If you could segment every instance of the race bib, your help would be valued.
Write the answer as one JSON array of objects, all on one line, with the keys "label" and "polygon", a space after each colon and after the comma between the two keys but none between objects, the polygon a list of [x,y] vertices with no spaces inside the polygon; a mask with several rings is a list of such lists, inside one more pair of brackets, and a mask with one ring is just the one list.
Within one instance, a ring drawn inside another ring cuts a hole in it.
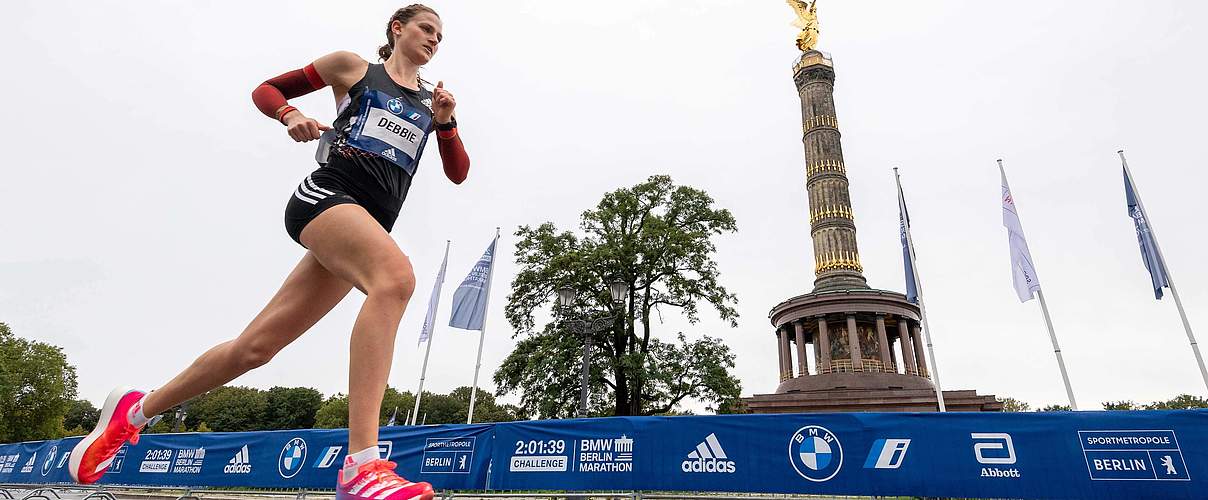
[{"label": "race bib", "polygon": [[362,98],[361,107],[347,141],[349,145],[374,154],[387,160],[403,169],[410,175],[414,175],[420,154],[432,125],[432,120],[429,115],[410,106],[404,98],[395,98],[377,90],[368,90]]}]

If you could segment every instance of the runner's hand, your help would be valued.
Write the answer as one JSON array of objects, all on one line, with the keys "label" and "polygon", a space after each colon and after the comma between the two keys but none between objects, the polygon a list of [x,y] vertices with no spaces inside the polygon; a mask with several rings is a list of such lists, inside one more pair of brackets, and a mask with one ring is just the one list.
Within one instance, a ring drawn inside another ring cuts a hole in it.
[{"label": "runner's hand", "polygon": [[447,123],[451,121],[456,102],[452,94],[443,88],[443,81],[439,81],[433,91],[433,103],[432,107],[434,115],[435,122],[439,124]]},{"label": "runner's hand", "polygon": [[283,117],[286,125],[289,136],[297,142],[306,142],[319,139],[323,131],[330,130],[330,127],[324,125],[313,119],[306,117],[299,111],[293,110],[288,113]]}]

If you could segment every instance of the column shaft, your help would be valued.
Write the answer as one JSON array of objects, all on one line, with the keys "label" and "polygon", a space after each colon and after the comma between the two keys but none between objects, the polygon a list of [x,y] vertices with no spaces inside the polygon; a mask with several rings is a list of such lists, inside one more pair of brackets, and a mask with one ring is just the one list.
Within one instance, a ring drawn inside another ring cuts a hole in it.
[{"label": "column shaft", "polygon": [[856,330],[856,324],[855,315],[847,315],[847,322],[849,352],[851,361],[854,371],[859,372],[863,370],[862,361],[862,353],[858,334]]},{"label": "column shaft", "polygon": [[821,355],[821,362],[819,368],[819,374],[828,373],[831,371],[831,348],[829,338],[827,325],[825,317],[819,317],[818,321]]},{"label": "column shaft", "polygon": [[806,353],[805,328],[803,322],[799,321],[794,321],[793,326],[795,330],[795,338],[797,351],[798,367],[797,376],[805,376],[809,375],[808,360]]},{"label": "column shaft", "polygon": [[913,347],[908,328],[908,320],[903,317],[898,317],[899,333],[899,340],[902,351],[903,358],[902,362],[903,368],[903,373],[910,375],[917,375],[917,366],[913,351]]},{"label": "column shaft", "polygon": [[892,351],[890,349],[885,326],[885,318],[883,314],[876,314],[876,326],[880,350],[880,357],[885,371],[890,371],[892,364],[890,356]]},{"label": "column shaft", "polygon": [[820,340],[818,332],[812,332],[811,336],[812,340],[814,358],[815,374],[822,374],[822,368]]},{"label": "column shaft", "polygon": [[917,366],[919,375],[925,377],[929,377],[926,360],[925,351],[922,341],[921,328],[917,325],[913,325],[911,328],[912,338],[915,350]]},{"label": "column shaft", "polygon": [[783,339],[784,333],[782,328],[777,328],[775,332],[776,334],[778,361],[778,365],[779,377],[782,382],[784,380],[785,366],[785,350],[783,347]]}]

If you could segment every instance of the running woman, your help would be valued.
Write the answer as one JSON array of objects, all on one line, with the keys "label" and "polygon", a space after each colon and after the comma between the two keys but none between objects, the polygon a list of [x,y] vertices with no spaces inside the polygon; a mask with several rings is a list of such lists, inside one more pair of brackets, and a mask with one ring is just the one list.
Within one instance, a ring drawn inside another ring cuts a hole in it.
[{"label": "running woman", "polygon": [[[284,124],[294,142],[321,140],[317,157],[322,166],[305,177],[290,196],[284,215],[287,233],[308,251],[275,295],[238,337],[213,347],[165,385],[149,393],[128,388],[117,388],[106,398],[97,427],[72,450],[69,469],[74,480],[88,484],[99,480],[124,442],[137,443],[139,432],[152,416],[225,383],[271,360],[275,354],[302,335],[355,288],[367,295],[351,332],[349,380],[349,453],[337,478],[337,500],[400,500],[433,498],[430,484],[409,482],[394,473],[395,464],[379,457],[377,445],[381,402],[390,370],[396,331],[413,291],[415,280],[410,260],[388,234],[398,216],[428,138],[435,134],[446,177],[456,184],[465,181],[470,163],[459,137],[453,111],[457,103],[441,81],[427,90],[417,71],[435,55],[442,39],[442,21],[433,9],[417,4],[397,10],[386,25],[387,44],[378,49],[382,64],[371,64],[349,51],[326,55],[304,67],[267,80],[252,92],[253,101],[262,112]],[[289,99],[331,86],[339,114],[332,127],[323,125],[286,103]]]}]

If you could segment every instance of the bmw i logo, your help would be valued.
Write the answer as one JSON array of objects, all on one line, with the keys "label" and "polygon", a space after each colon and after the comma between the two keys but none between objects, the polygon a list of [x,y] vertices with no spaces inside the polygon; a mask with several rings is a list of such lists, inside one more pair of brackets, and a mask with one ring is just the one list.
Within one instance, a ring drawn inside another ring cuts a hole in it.
[{"label": "bmw i logo", "polygon": [[388,101],[387,104],[388,110],[397,115],[401,114],[403,108],[401,98],[395,98]]},{"label": "bmw i logo", "polygon": [[793,435],[788,445],[789,459],[797,473],[807,480],[815,482],[824,482],[834,477],[842,467],[843,453],[839,439],[830,431],[824,427],[811,425],[800,428]]},{"label": "bmw i logo", "polygon": [[278,464],[279,472],[280,476],[286,479],[292,478],[301,471],[306,460],[307,452],[307,446],[305,440],[299,437],[295,437],[285,444],[280,454]]}]

